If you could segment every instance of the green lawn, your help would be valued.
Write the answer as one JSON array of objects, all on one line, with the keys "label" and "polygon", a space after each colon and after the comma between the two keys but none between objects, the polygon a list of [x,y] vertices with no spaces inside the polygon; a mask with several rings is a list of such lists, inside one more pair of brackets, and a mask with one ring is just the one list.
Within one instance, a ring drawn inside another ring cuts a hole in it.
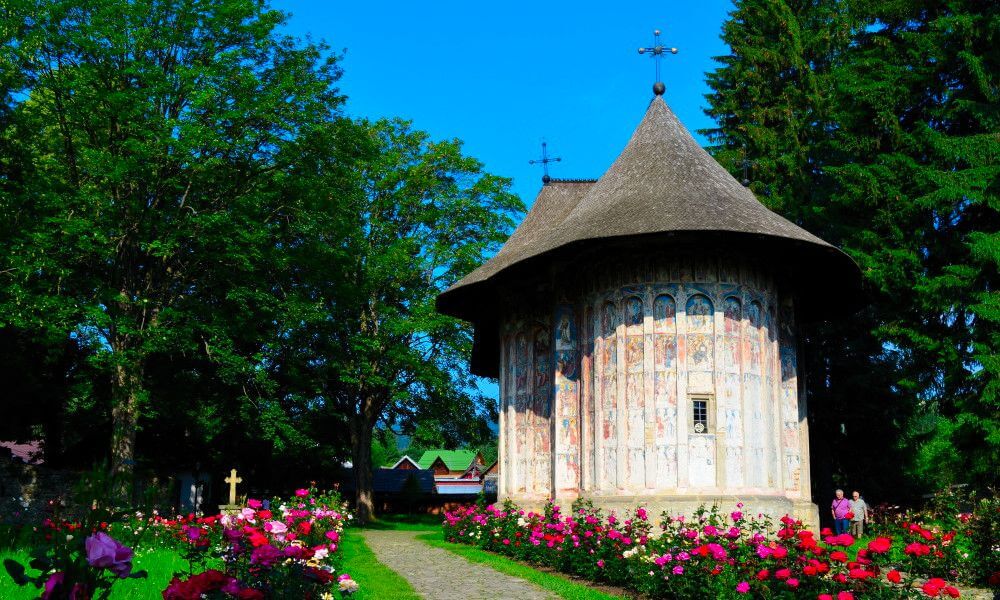
[{"label": "green lawn", "polygon": [[444,540],[440,526],[436,532],[420,534],[416,538],[434,547],[441,548],[458,555],[474,563],[480,563],[506,574],[529,581],[568,600],[622,600],[623,596],[611,595],[574,581],[560,574],[544,572],[502,556],[467,545],[450,543]]},{"label": "green lawn", "polygon": [[[119,600],[162,600],[161,592],[169,584],[174,572],[187,570],[187,563],[177,553],[167,550],[155,550],[142,553],[134,559],[135,570],[148,570],[148,579],[131,579],[116,583],[111,598]],[[4,570],[0,575],[0,598],[7,600],[27,600],[38,597],[39,593],[33,586],[18,587]],[[14,559],[26,565],[28,557],[25,552],[14,550],[0,551],[0,559]]]},{"label": "green lawn", "polygon": [[352,598],[359,600],[420,600],[418,596],[406,580],[380,562],[366,544],[359,529],[346,529],[340,548],[344,558],[342,570],[350,575],[360,585],[359,590]]}]

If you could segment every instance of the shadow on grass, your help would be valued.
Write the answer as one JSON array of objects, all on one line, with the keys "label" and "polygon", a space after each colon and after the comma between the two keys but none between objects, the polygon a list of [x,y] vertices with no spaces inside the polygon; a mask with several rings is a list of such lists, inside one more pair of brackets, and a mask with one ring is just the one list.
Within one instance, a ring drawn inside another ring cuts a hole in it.
[{"label": "shadow on grass", "polygon": [[397,530],[430,531],[441,530],[443,518],[437,515],[417,514],[415,515],[383,515],[365,525],[360,527],[361,529],[382,530]]}]

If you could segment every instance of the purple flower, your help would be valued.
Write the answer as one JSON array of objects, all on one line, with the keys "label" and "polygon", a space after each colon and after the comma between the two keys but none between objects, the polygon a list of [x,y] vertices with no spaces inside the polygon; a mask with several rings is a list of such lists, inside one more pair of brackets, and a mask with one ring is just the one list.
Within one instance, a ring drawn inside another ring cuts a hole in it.
[{"label": "purple flower", "polygon": [[44,590],[41,597],[43,600],[47,600],[53,597],[56,592],[57,588],[61,587],[65,578],[65,574],[62,572],[56,572],[47,579],[44,585]]},{"label": "purple flower", "polygon": [[262,567],[269,568],[283,556],[280,550],[270,545],[264,545],[254,549],[251,556],[251,563],[261,565]]},{"label": "purple flower", "polygon": [[750,586],[748,582],[744,581],[738,583],[736,587],[736,591],[741,594],[745,594],[749,592]]},{"label": "purple flower", "polygon": [[109,569],[120,578],[126,578],[131,573],[132,565],[133,551],[112,538],[104,532],[98,532],[84,540],[88,563],[93,567]]}]

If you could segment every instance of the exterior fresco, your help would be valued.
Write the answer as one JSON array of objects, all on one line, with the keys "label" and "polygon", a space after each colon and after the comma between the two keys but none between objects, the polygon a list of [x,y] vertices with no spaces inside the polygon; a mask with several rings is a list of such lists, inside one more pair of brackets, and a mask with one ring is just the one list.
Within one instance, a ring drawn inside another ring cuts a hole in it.
[{"label": "exterior fresco", "polygon": [[[604,263],[580,279],[559,284],[561,301],[548,307],[511,307],[501,326],[501,496],[528,503],[554,498],[643,496],[661,497],[711,493],[765,495],[808,501],[807,438],[804,412],[798,394],[796,329],[792,299],[784,297],[766,270],[724,258],[676,258],[658,261],[651,259],[634,264]],[[705,402],[709,412],[706,422],[694,422],[694,401]]]}]

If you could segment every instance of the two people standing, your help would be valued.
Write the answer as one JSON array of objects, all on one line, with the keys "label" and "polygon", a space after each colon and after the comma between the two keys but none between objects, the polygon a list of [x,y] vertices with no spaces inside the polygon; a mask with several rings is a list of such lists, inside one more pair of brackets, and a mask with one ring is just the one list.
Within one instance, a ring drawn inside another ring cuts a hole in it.
[{"label": "two people standing", "polygon": [[858,491],[853,491],[851,499],[845,498],[843,490],[837,489],[835,493],[835,497],[831,505],[831,513],[834,519],[834,529],[836,534],[850,533],[856,537],[862,537],[864,529],[864,524],[868,517],[869,507],[861,497]]}]

